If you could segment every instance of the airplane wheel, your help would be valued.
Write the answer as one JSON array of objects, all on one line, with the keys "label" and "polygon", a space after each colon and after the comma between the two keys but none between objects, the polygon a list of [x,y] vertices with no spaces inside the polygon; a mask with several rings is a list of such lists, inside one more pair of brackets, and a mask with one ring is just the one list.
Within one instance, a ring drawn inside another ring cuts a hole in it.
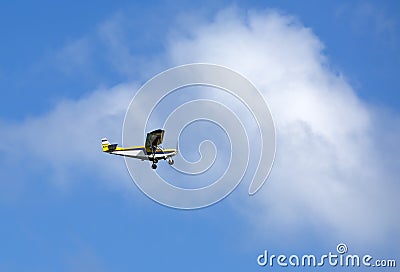
[{"label": "airplane wheel", "polygon": [[157,167],[157,166],[154,162],[151,167],[153,168],[151,169],[156,169]]},{"label": "airplane wheel", "polygon": [[173,165],[174,164],[174,160],[172,159],[168,161],[169,165]]}]

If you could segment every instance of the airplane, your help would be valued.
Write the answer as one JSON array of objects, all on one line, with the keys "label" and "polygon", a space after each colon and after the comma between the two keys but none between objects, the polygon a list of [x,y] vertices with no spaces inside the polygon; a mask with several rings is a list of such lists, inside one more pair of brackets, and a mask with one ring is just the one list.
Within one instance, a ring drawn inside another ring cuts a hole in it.
[{"label": "airplane", "polygon": [[117,146],[119,144],[112,144],[105,138],[102,139],[102,150],[107,153],[112,154],[133,158],[144,160],[148,160],[152,162],[151,169],[157,169],[157,164],[160,159],[168,160],[169,166],[174,164],[173,156],[177,155],[178,151],[177,149],[164,149],[160,146],[163,140],[164,135],[165,131],[161,129],[157,129],[148,133],[146,139],[144,146],[134,146],[125,148]]}]

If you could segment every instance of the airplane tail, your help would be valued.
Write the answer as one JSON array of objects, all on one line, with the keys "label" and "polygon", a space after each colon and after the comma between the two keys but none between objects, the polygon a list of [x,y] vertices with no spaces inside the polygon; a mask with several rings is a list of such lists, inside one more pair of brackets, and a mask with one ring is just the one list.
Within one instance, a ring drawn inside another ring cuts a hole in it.
[{"label": "airplane tail", "polygon": [[109,148],[108,148],[110,144],[110,142],[106,139],[108,138],[102,138],[102,148],[103,152],[105,152],[109,151]]},{"label": "airplane tail", "polygon": [[102,141],[102,148],[103,152],[112,152],[116,150],[118,145],[119,144],[110,144],[110,142],[106,139],[108,138],[103,138]]}]

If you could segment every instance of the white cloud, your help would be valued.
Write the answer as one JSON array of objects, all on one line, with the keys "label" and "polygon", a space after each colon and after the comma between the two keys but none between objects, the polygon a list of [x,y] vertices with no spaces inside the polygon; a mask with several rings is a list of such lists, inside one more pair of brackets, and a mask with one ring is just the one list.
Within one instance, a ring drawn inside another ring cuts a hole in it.
[{"label": "white cloud", "polygon": [[[13,163],[28,171],[45,173],[56,185],[62,187],[75,180],[78,174],[85,173],[97,178],[116,176],[121,177],[128,177],[126,170],[121,160],[109,160],[101,155],[101,138],[107,136],[112,141],[121,142],[121,127],[127,106],[137,87],[132,84],[123,84],[110,89],[103,89],[95,91],[91,94],[78,100],[65,100],[61,102],[52,110],[45,115],[28,118],[23,123],[6,123],[2,126],[7,128],[2,135],[5,144],[0,147],[3,154],[8,154],[2,159],[4,163]],[[122,179],[114,178],[112,182],[118,182]]]},{"label": "white cloud", "polygon": [[[389,236],[398,233],[399,218],[396,214],[398,185],[395,184],[396,172],[389,171],[384,163],[378,159],[380,150],[388,144],[375,135],[376,121],[376,112],[356,95],[343,76],[329,68],[329,64],[323,52],[323,45],[316,35],[292,17],[272,11],[244,13],[232,8],[220,12],[213,22],[199,25],[191,25],[180,34],[176,33],[170,43],[170,61],[175,64],[194,62],[208,62],[220,64],[235,69],[252,80],[265,96],[275,118],[277,130],[277,147],[276,162],[270,179],[256,198],[264,211],[253,218],[256,223],[273,226],[277,229],[291,229],[297,234],[302,225],[308,224],[312,227],[331,230],[333,239],[344,237],[364,244],[368,240],[389,242]],[[387,154],[394,161],[399,156],[392,151]],[[384,133],[388,128],[382,128],[378,133]]]}]

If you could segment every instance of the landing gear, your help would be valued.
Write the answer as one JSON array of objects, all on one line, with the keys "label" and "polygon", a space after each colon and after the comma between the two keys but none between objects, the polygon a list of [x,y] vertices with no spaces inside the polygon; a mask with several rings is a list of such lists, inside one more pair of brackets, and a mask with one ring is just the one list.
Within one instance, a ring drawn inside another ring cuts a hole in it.
[{"label": "landing gear", "polygon": [[153,149],[153,158],[149,160],[153,161],[152,162],[152,166],[151,166],[153,170],[154,168],[154,171],[157,167],[158,160],[159,159],[155,158],[155,154]]},{"label": "landing gear", "polygon": [[173,165],[174,164],[174,160],[173,159],[169,159],[168,162],[169,165]]}]

